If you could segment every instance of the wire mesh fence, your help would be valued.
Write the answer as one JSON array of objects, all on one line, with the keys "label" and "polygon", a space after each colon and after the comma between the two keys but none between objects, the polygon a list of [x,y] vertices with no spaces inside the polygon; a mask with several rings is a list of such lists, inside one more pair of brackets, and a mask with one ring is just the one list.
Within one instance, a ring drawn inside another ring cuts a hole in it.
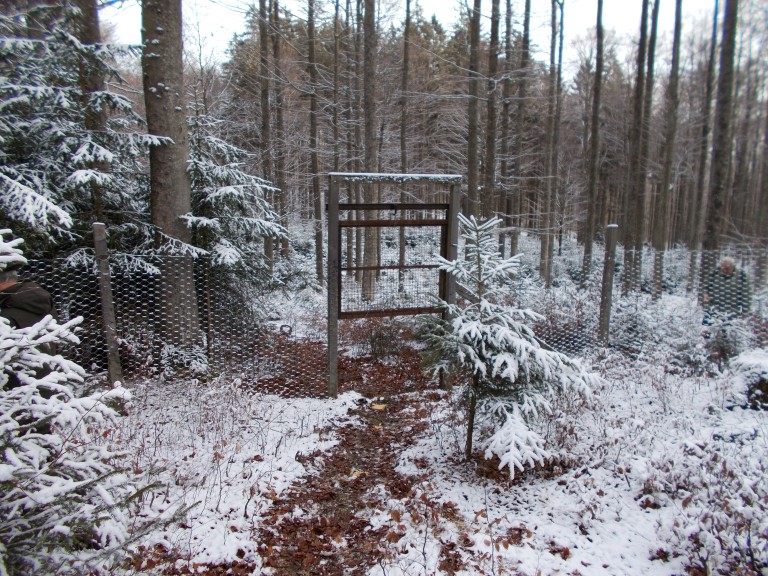
[{"label": "wire mesh fence", "polygon": [[[194,261],[177,257],[142,257],[130,256],[130,266],[113,267],[111,280],[120,358],[125,379],[190,377],[209,378],[224,374],[255,390],[293,396],[315,396],[324,394],[326,382],[324,331],[299,336],[292,334],[292,327],[270,322],[262,310],[264,295],[247,280],[211,267],[210,261],[202,257]],[[50,261],[31,261],[22,277],[33,278],[52,294],[62,321],[82,315],[83,321],[77,331],[81,344],[63,349],[63,353],[97,375],[107,371],[107,350],[102,321],[98,274],[92,262],[74,263],[63,258]]]},{"label": "wire mesh fence", "polygon": [[[248,279],[212,266],[206,258],[194,260],[112,255],[112,287],[120,355],[125,379],[227,376],[254,390],[292,396],[324,396],[327,390],[327,357],[325,304],[321,302],[300,318],[296,310],[290,322],[283,315],[267,316],[265,303],[273,296]],[[703,343],[717,354],[732,355],[734,346],[765,346],[768,342],[768,298],[764,286],[766,255],[760,252],[731,252],[729,256],[694,253],[681,249],[666,254],[661,298],[654,298],[653,254],[644,255],[640,288],[624,294],[622,272],[626,259],[620,252],[617,259],[609,345],[637,355],[658,345],[660,338],[677,338],[677,347],[694,349]],[[601,262],[595,262],[592,276],[581,282],[579,250],[575,247],[556,258],[553,288],[545,290],[538,276],[538,263],[533,252],[523,258],[520,273],[510,283],[509,304],[539,312],[541,319],[533,328],[544,345],[575,356],[607,343],[598,340]],[[97,376],[107,371],[107,356],[97,270],[93,261],[53,260],[29,262],[21,277],[35,280],[53,294],[60,320],[83,317],[78,333],[81,343],[61,351]],[[382,318],[361,318],[341,322],[339,346],[342,357],[370,356],[396,358],[414,331],[406,322]],[[383,270],[377,285],[378,305],[390,305],[388,298],[417,300],[436,293],[436,279],[421,277],[401,285],[398,270]],[[434,240],[421,228],[419,239],[405,234],[414,244],[410,262],[418,263],[434,257]],[[396,258],[394,247],[386,248],[389,236],[383,235],[382,261]],[[353,386],[350,382],[342,361],[340,372],[341,390]],[[353,273],[343,276],[352,293],[360,287]]]}]

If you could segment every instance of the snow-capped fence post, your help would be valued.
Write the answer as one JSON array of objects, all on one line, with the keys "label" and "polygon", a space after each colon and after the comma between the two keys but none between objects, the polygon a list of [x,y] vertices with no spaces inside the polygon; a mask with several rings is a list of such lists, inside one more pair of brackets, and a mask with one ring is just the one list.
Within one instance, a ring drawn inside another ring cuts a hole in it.
[{"label": "snow-capped fence post", "polygon": [[605,252],[601,297],[599,327],[599,340],[605,344],[608,344],[612,299],[613,281],[614,277],[616,257],[616,248],[618,233],[618,225],[614,224],[609,224],[606,228],[606,235]]},{"label": "snow-capped fence post", "polygon": [[119,353],[115,314],[110,275],[108,250],[106,240],[106,228],[103,223],[95,222],[93,226],[94,245],[99,272],[99,283],[102,314],[102,319],[107,346],[108,358],[108,373],[109,379],[112,384],[123,379]]}]

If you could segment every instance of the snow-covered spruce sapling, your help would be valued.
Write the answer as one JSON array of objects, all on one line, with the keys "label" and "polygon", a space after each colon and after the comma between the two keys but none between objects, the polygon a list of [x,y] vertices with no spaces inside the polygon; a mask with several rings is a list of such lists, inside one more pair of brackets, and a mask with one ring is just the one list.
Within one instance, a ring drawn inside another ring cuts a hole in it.
[{"label": "snow-covered spruce sapling", "polygon": [[[83,397],[76,397],[72,387],[83,381],[84,369],[59,355],[47,353],[51,344],[78,343],[73,331],[81,317],[61,325],[48,315],[30,328],[15,329],[5,318],[0,318],[0,519],[0,575],[57,574],[91,574],[94,566],[120,551],[129,541],[141,535],[143,529],[128,517],[127,506],[150,488],[140,487],[143,477],[118,468],[124,454],[109,446],[109,430],[116,422],[118,414],[107,404],[128,399],[129,393],[121,387]],[[9,230],[0,230],[0,271],[11,263],[22,263],[26,261],[19,248],[20,239],[6,241],[3,237]]]},{"label": "snow-covered spruce sapling", "polygon": [[537,339],[530,325],[542,317],[530,310],[518,309],[502,303],[510,288],[510,278],[519,267],[519,256],[503,259],[499,253],[495,231],[500,221],[496,218],[481,222],[459,215],[465,250],[465,256],[454,261],[441,260],[440,267],[477,296],[477,301],[466,305],[442,303],[446,311],[445,318],[426,317],[422,320],[421,333],[427,344],[426,359],[433,374],[447,373],[455,375],[464,388],[462,396],[467,402],[467,430],[465,457],[471,459],[476,423],[482,422],[491,433],[483,442],[486,458],[498,456],[501,468],[508,466],[510,476],[528,466],[544,464],[551,455],[542,437],[532,429],[533,421],[551,411],[551,401],[556,393],[575,392],[586,397],[597,377],[586,372],[579,362],[561,353],[545,348]]}]

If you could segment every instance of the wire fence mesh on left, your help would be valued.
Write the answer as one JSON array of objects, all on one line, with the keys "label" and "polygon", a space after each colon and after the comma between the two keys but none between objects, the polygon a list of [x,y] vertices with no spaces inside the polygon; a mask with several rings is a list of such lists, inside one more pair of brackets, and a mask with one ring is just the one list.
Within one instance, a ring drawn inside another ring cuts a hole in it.
[{"label": "wire fence mesh on left", "polygon": [[[128,381],[144,378],[192,377],[209,378],[223,373],[256,390],[291,396],[320,396],[326,392],[326,355],[325,330],[321,323],[304,327],[301,335],[293,334],[292,326],[268,321],[259,308],[261,297],[231,278],[210,274],[210,263],[205,259],[198,259],[193,266],[194,289],[187,293],[177,294],[171,309],[164,299],[164,278],[156,270],[156,260],[138,258],[138,264],[113,274],[111,278],[120,356],[124,378]],[[53,294],[60,320],[65,321],[81,315],[84,319],[77,332],[81,343],[60,351],[97,376],[107,371],[107,349],[102,321],[98,274],[88,265],[73,265],[64,259],[30,261],[22,276],[33,279]],[[192,340],[182,344],[169,340],[163,327],[188,310],[196,311],[192,329],[197,332]],[[174,274],[174,263],[182,269],[182,262],[166,258],[165,274]]]}]

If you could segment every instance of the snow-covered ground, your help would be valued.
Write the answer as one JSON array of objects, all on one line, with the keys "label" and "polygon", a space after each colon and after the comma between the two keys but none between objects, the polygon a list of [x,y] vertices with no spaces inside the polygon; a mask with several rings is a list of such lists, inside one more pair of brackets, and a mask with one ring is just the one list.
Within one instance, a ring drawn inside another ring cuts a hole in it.
[{"label": "snow-covered ground", "polygon": [[[381,506],[370,519],[373,526],[397,521],[405,535],[370,574],[449,574],[439,550],[452,545],[469,574],[521,574],[658,575],[683,574],[691,561],[724,574],[747,564],[751,553],[760,563],[768,559],[768,414],[745,408],[745,368],[738,375],[728,368],[710,373],[679,366],[681,357],[690,358],[691,352],[680,353],[680,321],[655,330],[665,345],[656,344],[633,358],[611,349],[594,350],[586,360],[603,379],[588,402],[563,401],[541,429],[559,452],[563,463],[539,474],[517,476],[515,483],[485,476],[461,460],[464,429],[453,399],[448,396],[430,407],[430,425],[414,446],[402,454],[399,472],[419,478],[416,489],[426,506],[452,513],[412,514],[412,504],[394,500],[381,489]],[[147,503],[145,514],[158,514],[177,506],[195,504],[185,521],[153,534],[143,544],[159,544],[182,553],[184,566],[242,560],[259,566],[258,542],[252,541],[260,516],[274,497],[307,472],[295,457],[300,454],[321,454],[335,447],[334,429],[348,423],[359,396],[350,392],[336,400],[290,399],[249,393],[236,383],[148,383],[135,389],[132,408],[121,432],[137,467],[164,466],[154,477],[166,485],[164,496]],[[765,353],[752,351],[740,364],[756,369]],[[674,308],[684,315],[684,308],[675,300]]]},{"label": "snow-covered ground", "polygon": [[[615,302],[611,338],[615,346],[582,348],[582,361],[602,378],[588,400],[565,398],[538,430],[561,457],[558,463],[534,473],[485,473],[462,460],[464,427],[458,401],[449,394],[423,396],[429,426],[401,456],[398,471],[413,481],[414,492],[407,501],[395,498],[381,485],[368,495],[382,503],[368,512],[371,527],[391,526],[399,535],[383,547],[384,559],[369,572],[373,575],[509,574],[656,575],[684,574],[689,566],[711,574],[752,574],[768,568],[768,413],[747,408],[746,387],[751,374],[768,373],[768,355],[746,336],[738,341],[746,351],[737,362],[714,364],[707,361],[707,340],[702,336],[701,311],[694,299],[680,291],[653,302],[646,293]],[[259,543],[253,540],[261,517],[274,498],[310,472],[299,461],[310,453],[316,463],[338,444],[335,431],[348,424],[363,425],[348,413],[359,404],[360,396],[352,391],[335,399],[283,398],[253,393],[223,377],[211,383],[147,382],[134,388],[134,403],[116,436],[132,456],[135,469],[163,468],[150,476],[165,485],[161,496],[146,500],[143,514],[151,516],[194,503],[185,520],[152,533],[140,543],[150,549],[157,544],[180,553],[179,567],[242,561],[260,568]],[[546,296],[530,281],[519,301],[544,313],[593,328],[598,305],[593,292],[577,292],[572,283],[563,282]],[[290,325],[296,335],[306,333],[306,315],[319,322],[324,300],[312,291],[313,297],[285,294],[272,319]],[[568,276],[561,261],[559,278]]]}]

